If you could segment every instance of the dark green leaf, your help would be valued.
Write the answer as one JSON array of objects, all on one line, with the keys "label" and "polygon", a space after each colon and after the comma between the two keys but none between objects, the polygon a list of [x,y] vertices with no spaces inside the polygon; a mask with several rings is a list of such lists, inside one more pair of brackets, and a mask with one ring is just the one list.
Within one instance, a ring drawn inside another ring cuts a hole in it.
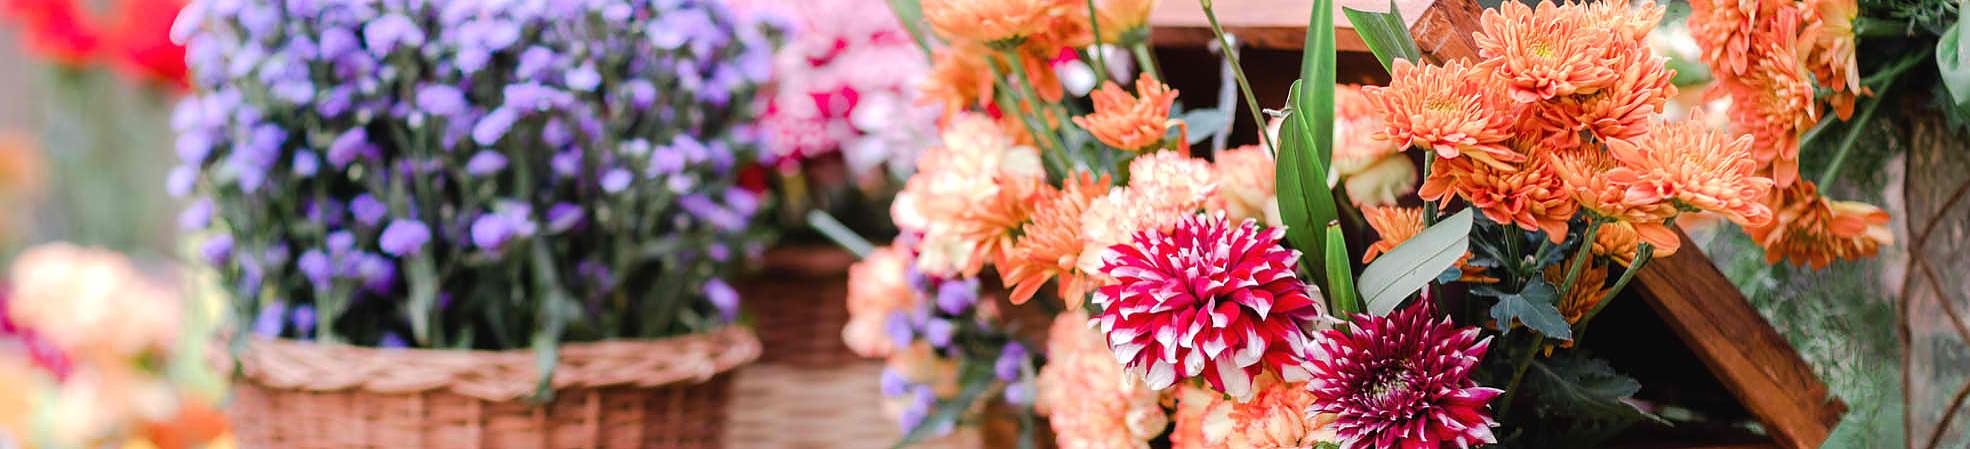
[{"label": "dark green leaf", "polygon": [[1353,281],[1349,252],[1339,224],[1329,223],[1326,230],[1325,260],[1327,277],[1327,294],[1329,301],[1329,307],[1334,316],[1350,316],[1361,311]]},{"label": "dark green leaf", "polygon": [[[1292,98],[1293,106],[1305,115],[1304,132],[1308,133],[1308,139],[1315,151],[1316,161],[1323,167],[1331,166],[1332,138],[1335,113],[1334,106],[1334,91],[1336,75],[1336,57],[1332,0],[1315,0],[1309,22],[1300,74],[1300,90]],[[1325,172],[1324,168],[1321,172],[1324,181]],[[1324,221],[1315,224],[1324,225]]]},{"label": "dark green leaf", "polygon": [[1396,4],[1391,1],[1387,12],[1370,12],[1344,7],[1343,12],[1358,35],[1376,56],[1386,70],[1392,70],[1392,62],[1397,59],[1415,62],[1420,61],[1421,54],[1402,18]]},{"label": "dark green leaf", "polygon": [[1970,46],[1961,45],[1964,33],[1970,33],[1966,28],[1970,28],[1970,20],[1964,20],[1964,14],[1970,14],[1970,8],[1964,8],[1960,12],[1956,24],[1943,34],[1936,50],[1936,63],[1944,85],[1951,96],[1951,103],[1959,110],[1970,109]]},{"label": "dark green leaf", "polygon": [[1524,323],[1528,327],[1549,337],[1561,340],[1572,340],[1571,330],[1564,318],[1554,305],[1557,293],[1551,285],[1539,279],[1532,279],[1521,292],[1499,296],[1498,301],[1490,310],[1490,314],[1500,328],[1509,331],[1514,320]]},{"label": "dark green leaf", "polygon": [[1576,355],[1563,355],[1548,359],[1538,360],[1528,369],[1525,383],[1519,387],[1532,397],[1546,433],[1527,442],[1534,447],[1599,447],[1604,439],[1619,433],[1635,422],[1648,421],[1669,425],[1667,421],[1639,409],[1626,401],[1641,388],[1638,382],[1617,372],[1604,361]]},{"label": "dark green leaf", "polygon": [[1378,316],[1387,314],[1412,294],[1425,286],[1439,274],[1451,267],[1468,252],[1470,231],[1474,217],[1471,209],[1466,209],[1424,230],[1378,258],[1365,268],[1360,278],[1359,287],[1368,312]]},{"label": "dark green leaf", "polygon": [[893,448],[901,448],[913,445],[935,435],[939,429],[954,426],[972,406],[996,381],[992,363],[964,363],[959,377],[960,391],[953,398],[939,400],[924,420],[912,428]]}]

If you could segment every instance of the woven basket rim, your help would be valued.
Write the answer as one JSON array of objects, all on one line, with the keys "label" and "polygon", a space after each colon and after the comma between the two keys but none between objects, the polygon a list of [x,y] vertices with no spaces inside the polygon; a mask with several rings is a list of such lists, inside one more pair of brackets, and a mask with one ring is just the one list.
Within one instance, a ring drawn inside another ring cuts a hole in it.
[{"label": "woven basket rim", "polygon": [[[356,390],[387,394],[409,394],[444,391],[489,401],[512,401],[533,393],[538,386],[534,351],[529,349],[493,350],[385,349],[255,337],[248,340],[238,359],[242,379],[271,388],[324,392]],[[559,358],[551,384],[555,391],[580,388],[630,387],[654,388],[681,383],[701,383],[759,358],[762,345],[748,326],[732,325],[709,331],[657,339],[623,339],[563,344],[558,351]]]}]

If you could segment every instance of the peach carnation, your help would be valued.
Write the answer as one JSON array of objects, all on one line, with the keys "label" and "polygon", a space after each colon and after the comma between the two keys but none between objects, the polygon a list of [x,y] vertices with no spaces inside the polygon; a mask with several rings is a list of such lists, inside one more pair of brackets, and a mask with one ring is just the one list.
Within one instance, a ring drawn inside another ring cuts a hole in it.
[{"label": "peach carnation", "polygon": [[1234,220],[1254,219],[1263,222],[1277,221],[1270,218],[1277,215],[1275,169],[1273,160],[1262,147],[1248,145],[1220,152],[1213,167],[1213,176],[1217,181],[1218,188],[1210,203],[1211,208],[1223,210]]},{"label": "peach carnation", "polygon": [[1169,426],[1169,420],[1159,402],[1159,393],[1126,373],[1116,360],[1100,333],[1088,327],[1089,317],[1076,307],[1055,318],[1048,335],[1047,348],[1050,361],[1038,374],[1035,407],[1040,414],[1047,415],[1061,449],[1148,449],[1148,443]]},{"label": "peach carnation", "polygon": [[897,312],[910,310],[915,306],[916,294],[910,287],[906,279],[911,259],[907,249],[885,246],[872,251],[860,261],[851,266],[849,271],[847,303],[849,318],[843,330],[843,338],[851,350],[864,357],[883,357],[892,353],[892,340],[886,333],[888,320]]},{"label": "peach carnation", "polygon": [[1177,399],[1177,429],[1170,437],[1175,448],[1218,449],[1297,449],[1314,447],[1321,443],[1333,443],[1338,441],[1334,424],[1340,416],[1330,413],[1309,413],[1314,396],[1301,384],[1283,381],[1277,374],[1268,373],[1257,378],[1257,393],[1250,401],[1236,402],[1203,388],[1183,387]]},{"label": "peach carnation", "polygon": [[944,146],[929,149],[919,160],[918,171],[906,184],[892,210],[900,223],[920,221],[924,238],[918,261],[921,270],[935,275],[974,274],[987,262],[1003,256],[1012,244],[1015,230],[1026,220],[1032,206],[1045,191],[1045,176],[1036,149],[1016,145],[994,120],[978,114],[962,114],[951,118],[942,135]]}]

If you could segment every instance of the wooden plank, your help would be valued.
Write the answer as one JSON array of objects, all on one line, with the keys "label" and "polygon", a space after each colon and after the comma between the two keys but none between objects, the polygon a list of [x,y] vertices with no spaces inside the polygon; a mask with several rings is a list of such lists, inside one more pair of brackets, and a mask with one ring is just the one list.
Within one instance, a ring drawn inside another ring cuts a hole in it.
[{"label": "wooden plank", "polygon": [[[1213,7],[1226,32],[1236,36],[1244,46],[1271,49],[1300,49],[1304,44],[1306,25],[1311,13],[1313,0],[1217,0]],[[1197,0],[1160,0],[1149,18],[1152,26],[1151,42],[1157,46],[1202,48],[1210,44],[1215,38]],[[1361,10],[1386,11],[1388,2],[1370,0],[1345,0],[1335,3],[1336,47],[1341,52],[1365,52],[1369,50],[1350,25],[1340,9],[1344,6]],[[1403,13],[1405,24],[1413,27],[1436,0],[1394,0]]]},{"label": "wooden plank", "polygon": [[1708,368],[1759,421],[1780,447],[1793,449],[1818,448],[1846,410],[1845,404],[1832,396],[1810,368],[1700,250],[1697,244],[1678,231],[1684,245],[1676,254],[1649,262],[1638,275],[1640,294]]}]

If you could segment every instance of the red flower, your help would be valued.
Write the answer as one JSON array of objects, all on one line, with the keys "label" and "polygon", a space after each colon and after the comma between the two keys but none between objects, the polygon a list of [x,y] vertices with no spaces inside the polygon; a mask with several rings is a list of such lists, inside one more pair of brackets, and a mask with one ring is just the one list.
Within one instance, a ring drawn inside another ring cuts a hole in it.
[{"label": "red flower", "polygon": [[185,5],[185,0],[125,0],[121,3],[105,41],[114,53],[117,68],[134,79],[182,88],[187,86],[187,75],[185,47],[171,41],[170,30],[179,12]]},{"label": "red flower", "polygon": [[1307,335],[1300,329],[1320,314],[1304,283],[1293,276],[1298,253],[1281,247],[1282,229],[1261,227],[1250,219],[1234,226],[1220,213],[1184,217],[1166,232],[1151,230],[1136,233],[1131,243],[1114,245],[1104,259],[1103,272],[1117,281],[1098,290],[1094,299],[1105,307],[1095,320],[1117,357],[1132,374],[1145,378],[1152,389],[1165,389],[1180,379],[1201,377],[1215,389],[1243,399],[1252,395],[1252,378],[1264,371],[1299,366],[1298,354],[1304,353]]},{"label": "red flower", "polygon": [[1307,386],[1314,396],[1311,412],[1338,414],[1337,433],[1343,447],[1412,448],[1468,447],[1496,442],[1490,428],[1496,426],[1485,405],[1503,391],[1479,386],[1469,377],[1487,350],[1490,339],[1479,340],[1479,329],[1472,327],[1458,329],[1447,319],[1432,319],[1433,311],[1426,301],[1383,317],[1357,315],[1347,330],[1333,329],[1321,332],[1305,365],[1310,378]]},{"label": "red flower", "polygon": [[19,24],[26,47],[30,52],[61,65],[72,67],[84,66],[91,62],[102,45],[102,38],[90,18],[85,15],[74,0],[0,0],[0,14]]}]

